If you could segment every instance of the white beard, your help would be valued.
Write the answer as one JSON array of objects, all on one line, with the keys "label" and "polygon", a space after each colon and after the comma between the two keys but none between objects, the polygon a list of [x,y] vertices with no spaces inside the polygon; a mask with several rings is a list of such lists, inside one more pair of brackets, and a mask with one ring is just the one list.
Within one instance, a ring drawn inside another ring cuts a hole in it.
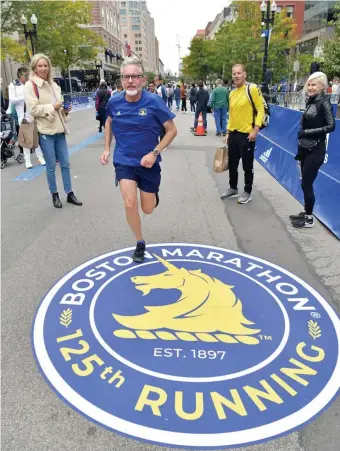
[{"label": "white beard", "polygon": [[138,94],[138,90],[137,89],[134,89],[130,90],[126,90],[126,94],[129,96],[136,96]]}]

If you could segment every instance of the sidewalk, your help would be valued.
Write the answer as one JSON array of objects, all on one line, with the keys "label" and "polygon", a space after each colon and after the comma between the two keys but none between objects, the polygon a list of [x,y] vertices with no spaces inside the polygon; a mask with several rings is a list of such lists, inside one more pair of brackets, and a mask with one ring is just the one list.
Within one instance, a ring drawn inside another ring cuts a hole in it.
[{"label": "sidewalk", "polygon": [[[71,168],[75,193],[85,205],[79,208],[66,204],[64,193],[61,197],[64,207],[60,210],[53,209],[44,174],[30,181],[12,181],[20,172],[17,164],[8,166],[3,186],[3,258],[2,291],[3,407],[2,418],[3,426],[2,449],[9,451],[111,450],[118,451],[164,451],[169,448],[139,442],[108,431],[82,417],[57,397],[40,375],[33,358],[30,343],[31,327],[35,311],[46,291],[66,273],[87,260],[113,250],[135,245],[127,226],[119,191],[114,185],[112,164],[102,167],[98,161],[103,148],[103,138],[71,155]],[[228,185],[228,173],[214,174],[212,168],[214,152],[221,143],[221,138],[216,137],[213,118],[208,114],[208,137],[195,137],[189,131],[194,119],[193,115],[179,113],[175,121],[179,131],[178,136],[163,157],[160,203],[153,215],[142,217],[146,243],[196,243],[236,250],[276,263],[300,277],[323,295],[336,310],[340,312],[340,247],[337,239],[319,223],[311,230],[295,230],[290,225],[287,215],[301,210],[301,205],[260,166],[256,163],[253,199],[248,205],[240,205],[233,199],[221,201],[219,195]],[[340,403],[339,399],[317,419],[299,431],[270,442],[241,449],[247,451],[336,451],[340,438],[338,419]],[[97,133],[93,110],[74,113],[71,124],[72,145],[88,137]],[[243,187],[242,171],[240,171],[240,191]]]}]

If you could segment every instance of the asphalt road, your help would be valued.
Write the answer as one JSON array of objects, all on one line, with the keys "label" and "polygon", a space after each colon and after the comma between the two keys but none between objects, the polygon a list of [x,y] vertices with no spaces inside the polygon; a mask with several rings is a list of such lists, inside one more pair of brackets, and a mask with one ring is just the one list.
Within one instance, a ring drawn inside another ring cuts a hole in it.
[{"label": "asphalt road", "polygon": [[[66,273],[83,262],[112,250],[133,246],[134,240],[126,225],[119,190],[114,187],[112,165],[102,167],[99,163],[99,156],[103,148],[103,138],[98,136],[93,109],[73,113],[70,126],[72,133],[67,140],[72,151],[71,162],[73,188],[76,194],[85,204],[80,209],[65,203],[61,210],[53,209],[43,170],[35,169],[30,173],[14,161],[10,161],[2,172],[2,441],[1,448],[5,451],[76,451],[80,450],[159,451],[169,449],[140,442],[108,431],[94,424],[77,413],[56,396],[46,383],[37,368],[31,351],[31,328],[36,309],[47,290]],[[188,131],[194,118],[189,114],[179,114],[175,121],[180,133],[164,157],[162,176],[161,203],[151,217],[142,217],[147,243],[174,242],[206,244],[239,251],[262,258],[285,268],[303,279],[324,296],[336,311],[340,312],[340,243],[320,222],[311,230],[298,230],[291,227],[287,215],[301,210],[301,206],[258,164],[255,168],[255,186],[252,202],[247,205],[238,205],[235,200],[221,201],[218,194],[227,186],[227,174],[213,174],[211,169],[214,152],[221,140],[215,136],[213,121],[209,116],[207,137],[195,137]],[[297,432],[256,446],[242,448],[247,451],[336,451],[340,442],[339,414],[340,404],[339,398],[318,418]],[[61,200],[65,201],[59,174]]]}]

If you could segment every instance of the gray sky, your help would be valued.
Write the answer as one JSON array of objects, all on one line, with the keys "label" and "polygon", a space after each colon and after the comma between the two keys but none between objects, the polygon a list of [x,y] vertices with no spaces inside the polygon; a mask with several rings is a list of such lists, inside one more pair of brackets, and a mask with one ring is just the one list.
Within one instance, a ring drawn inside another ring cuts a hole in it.
[{"label": "gray sky", "polygon": [[198,29],[204,29],[209,21],[213,21],[216,15],[230,2],[226,0],[147,0],[147,5],[150,12],[155,21],[155,27],[156,35],[159,41],[160,51],[160,57],[164,64],[165,69],[169,69],[174,72],[178,72],[178,53],[176,35],[179,35],[181,50],[181,56],[188,55],[188,47],[192,38]]}]

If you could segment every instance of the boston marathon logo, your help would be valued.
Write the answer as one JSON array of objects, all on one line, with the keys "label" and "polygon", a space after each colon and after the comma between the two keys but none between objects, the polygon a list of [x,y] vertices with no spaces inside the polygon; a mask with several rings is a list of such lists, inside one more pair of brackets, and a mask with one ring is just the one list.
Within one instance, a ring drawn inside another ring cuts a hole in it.
[{"label": "boston marathon logo", "polygon": [[[133,330],[114,330],[114,335],[123,338],[133,338],[173,340],[195,341],[232,343],[259,344],[259,339],[251,335],[259,333],[261,329],[252,329],[247,326],[255,324],[246,319],[242,312],[242,304],[232,291],[233,286],[227,285],[219,280],[203,273],[201,269],[192,271],[183,268],[179,268],[159,257],[155,256],[168,271],[151,276],[139,276],[130,278],[137,288],[146,296],[152,289],[160,289],[164,290],[175,289],[180,290],[181,296],[174,303],[162,306],[144,306],[147,312],[140,315],[132,316],[113,315],[116,321]],[[168,329],[175,332],[165,332],[158,329]]]},{"label": "boston marathon logo", "polygon": [[148,246],[145,263],[137,265],[131,260],[131,249],[123,249],[96,258],[76,268],[59,281],[44,298],[38,310],[33,327],[33,347],[39,367],[55,391],[80,413],[114,431],[166,446],[203,449],[229,447],[257,443],[287,433],[311,420],[333,400],[340,386],[339,347],[340,325],[337,315],[326,301],[306,283],[286,270],[258,258],[232,251],[208,246],[172,243]]}]

